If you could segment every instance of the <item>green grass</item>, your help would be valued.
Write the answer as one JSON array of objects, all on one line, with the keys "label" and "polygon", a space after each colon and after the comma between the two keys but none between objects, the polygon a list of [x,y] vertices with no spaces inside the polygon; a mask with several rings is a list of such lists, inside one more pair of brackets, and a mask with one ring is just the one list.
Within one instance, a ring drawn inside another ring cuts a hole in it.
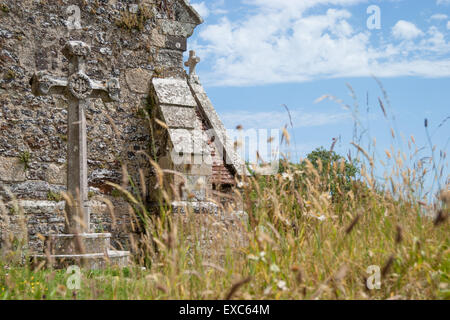
[{"label": "green grass", "polygon": [[1,11],[5,13],[9,13],[10,11],[9,7],[5,4],[1,3],[0,4],[0,11]]},{"label": "green grass", "polygon": [[31,159],[31,155],[29,151],[25,151],[20,154],[20,162],[24,165],[24,169],[25,171],[29,169],[29,167]]}]

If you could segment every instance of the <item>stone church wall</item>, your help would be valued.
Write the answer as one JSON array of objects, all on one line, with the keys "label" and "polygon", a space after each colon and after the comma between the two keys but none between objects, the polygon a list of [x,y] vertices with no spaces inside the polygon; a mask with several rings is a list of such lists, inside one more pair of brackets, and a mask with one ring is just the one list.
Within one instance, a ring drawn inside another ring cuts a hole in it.
[{"label": "stone church wall", "polygon": [[[110,181],[121,184],[124,164],[139,187],[139,169],[147,179],[151,174],[150,165],[141,151],[150,153],[151,139],[148,124],[143,112],[149,105],[148,96],[151,77],[185,77],[183,66],[183,53],[186,49],[186,40],[202,20],[184,0],[171,1],[155,0],[139,1],[121,0],[0,0],[0,195],[5,203],[11,200],[8,190],[23,202],[31,246],[37,249],[42,249],[38,235],[62,231],[64,224],[63,205],[58,196],[59,192],[65,189],[66,177],[67,101],[64,96],[35,97],[31,92],[30,79],[35,71],[47,71],[55,76],[67,77],[68,62],[60,51],[68,40],[79,40],[91,45],[92,52],[87,63],[87,74],[93,79],[106,80],[114,76],[120,80],[121,92],[121,103],[105,103],[96,99],[86,111],[87,122],[89,179],[90,195],[93,200],[91,222],[93,231],[112,232],[116,240],[123,240],[128,228],[128,208],[105,182]],[[0,220],[0,236],[4,237],[18,218],[12,207],[8,205]],[[115,216],[114,220],[106,204],[93,199],[107,196],[115,204]]]}]

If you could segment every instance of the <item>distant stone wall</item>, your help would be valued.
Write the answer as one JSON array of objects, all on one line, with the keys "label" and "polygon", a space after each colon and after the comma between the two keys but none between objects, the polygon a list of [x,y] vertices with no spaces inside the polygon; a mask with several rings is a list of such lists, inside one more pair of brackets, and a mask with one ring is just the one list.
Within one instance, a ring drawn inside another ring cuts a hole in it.
[{"label": "distant stone wall", "polygon": [[[81,40],[92,46],[92,53],[87,63],[87,73],[92,79],[103,80],[113,77],[119,78],[121,89],[121,103],[105,103],[96,99],[87,110],[89,184],[92,196],[108,196],[121,211],[117,213],[119,223],[113,225],[109,211],[104,204],[91,211],[92,230],[111,231],[117,239],[121,238],[127,229],[126,223],[128,210],[125,204],[116,198],[106,181],[122,183],[122,164],[126,164],[128,170],[139,187],[138,169],[142,169],[146,177],[151,176],[151,168],[146,158],[139,151],[149,152],[151,143],[147,121],[143,116],[142,110],[148,107],[149,86],[152,77],[185,77],[183,66],[183,53],[186,49],[186,40],[202,20],[184,0],[163,1],[159,0],[134,1],[128,0],[0,0],[0,196],[7,202],[10,198],[3,187],[7,188],[24,203],[27,219],[31,246],[40,249],[37,233],[61,232],[64,221],[62,214],[63,206],[56,195],[65,188],[66,179],[67,99],[63,96],[34,97],[29,81],[35,71],[44,70],[56,76],[67,77],[68,63],[60,51],[68,40]],[[80,9],[80,29],[70,29],[77,26],[77,11],[67,9],[74,4]],[[5,236],[5,219],[0,218],[0,235]],[[8,212],[11,216],[14,221],[14,213]]]}]

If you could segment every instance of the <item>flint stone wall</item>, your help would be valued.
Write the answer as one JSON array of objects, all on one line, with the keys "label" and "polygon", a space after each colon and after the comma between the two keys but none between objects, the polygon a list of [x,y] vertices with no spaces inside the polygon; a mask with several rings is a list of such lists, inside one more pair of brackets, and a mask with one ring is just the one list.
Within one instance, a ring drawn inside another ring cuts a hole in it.
[{"label": "flint stone wall", "polygon": [[[0,0],[0,195],[5,202],[11,199],[4,187],[8,188],[24,205],[31,247],[40,250],[38,235],[62,231],[64,220],[62,213],[63,206],[54,195],[65,189],[66,178],[67,100],[64,96],[34,97],[29,81],[35,71],[45,70],[55,76],[67,77],[68,63],[60,51],[68,40],[79,40],[91,45],[92,53],[87,62],[87,73],[92,79],[103,80],[113,77],[120,79],[121,93],[121,103],[105,103],[95,99],[86,112],[87,120],[89,183],[91,197],[108,197],[116,207],[117,222],[105,205],[94,206],[91,218],[93,231],[111,232],[116,241],[127,242],[123,239],[129,228],[127,221],[128,206],[114,195],[113,189],[104,183],[109,180],[120,184],[122,180],[122,165],[125,164],[139,187],[138,169],[147,177],[151,176],[151,168],[146,158],[139,151],[150,152],[151,141],[147,121],[143,116],[142,110],[148,108],[149,85],[152,77],[184,78],[183,53],[186,49],[186,40],[201,21],[197,13],[191,9],[185,0],[138,0]],[[0,208],[8,217],[0,218],[0,236],[5,237],[8,229],[7,222],[17,218],[9,206],[5,209]],[[72,5],[80,7],[81,29],[68,29],[68,23],[75,17],[67,8]]]}]

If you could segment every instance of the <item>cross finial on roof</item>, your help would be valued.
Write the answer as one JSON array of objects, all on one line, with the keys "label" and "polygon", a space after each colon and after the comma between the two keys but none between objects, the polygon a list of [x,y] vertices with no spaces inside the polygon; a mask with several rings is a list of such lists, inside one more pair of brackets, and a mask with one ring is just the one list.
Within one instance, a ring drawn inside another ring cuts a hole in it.
[{"label": "cross finial on roof", "polygon": [[200,62],[200,58],[196,56],[196,54],[194,50],[190,50],[189,55],[189,60],[185,62],[185,66],[188,67],[189,67],[189,76],[191,77],[196,75],[195,71],[196,65]]}]

